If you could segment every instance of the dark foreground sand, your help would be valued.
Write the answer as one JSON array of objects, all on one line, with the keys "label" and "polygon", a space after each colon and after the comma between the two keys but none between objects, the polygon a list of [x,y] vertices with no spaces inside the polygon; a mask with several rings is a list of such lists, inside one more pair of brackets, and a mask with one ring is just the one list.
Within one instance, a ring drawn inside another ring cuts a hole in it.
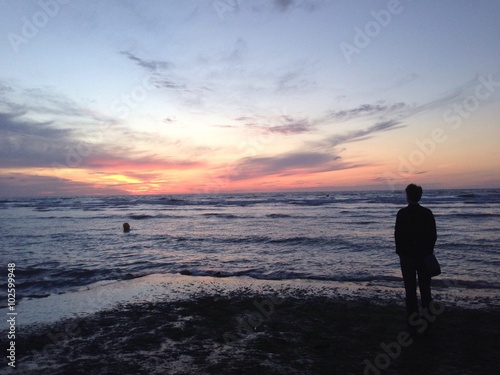
[{"label": "dark foreground sand", "polygon": [[296,291],[280,299],[273,299],[274,292],[256,293],[242,288],[223,295],[211,294],[198,295],[186,300],[123,305],[112,310],[100,312],[87,317],[67,320],[18,333],[17,342],[17,371],[12,371],[3,364],[0,373],[38,374],[327,374],[498,374],[500,370],[498,357],[500,332],[499,309],[471,310],[442,306],[431,334],[409,339],[404,332],[406,328],[404,309],[400,303],[374,301],[364,297],[337,297],[313,296]]}]

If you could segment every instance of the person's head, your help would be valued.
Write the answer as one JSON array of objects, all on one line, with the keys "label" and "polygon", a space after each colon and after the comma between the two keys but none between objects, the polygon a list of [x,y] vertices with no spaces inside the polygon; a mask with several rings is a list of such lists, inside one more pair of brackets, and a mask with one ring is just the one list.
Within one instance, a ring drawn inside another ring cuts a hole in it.
[{"label": "person's head", "polygon": [[124,232],[128,232],[130,231],[130,227],[129,223],[125,223],[124,222],[123,227]]},{"label": "person's head", "polygon": [[408,204],[409,203],[417,203],[420,201],[423,192],[422,187],[414,184],[411,184],[407,186],[405,190]]}]

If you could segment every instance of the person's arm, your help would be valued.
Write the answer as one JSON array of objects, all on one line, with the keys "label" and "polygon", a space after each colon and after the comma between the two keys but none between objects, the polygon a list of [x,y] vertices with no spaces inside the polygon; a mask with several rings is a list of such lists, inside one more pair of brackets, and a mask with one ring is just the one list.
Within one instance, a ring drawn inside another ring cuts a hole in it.
[{"label": "person's arm", "polygon": [[399,254],[402,248],[402,226],[401,211],[399,211],[397,215],[396,220],[394,233],[396,252]]},{"label": "person's arm", "polygon": [[432,249],[432,251],[434,251],[434,247],[437,240],[437,230],[436,225],[435,218],[432,212],[430,212],[430,221],[429,219],[430,225],[430,241]]}]

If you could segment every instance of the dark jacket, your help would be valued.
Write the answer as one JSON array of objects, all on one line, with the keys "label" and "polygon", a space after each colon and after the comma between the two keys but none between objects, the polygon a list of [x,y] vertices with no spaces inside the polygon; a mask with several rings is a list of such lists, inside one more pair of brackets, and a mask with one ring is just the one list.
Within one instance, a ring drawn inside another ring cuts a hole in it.
[{"label": "dark jacket", "polygon": [[422,256],[428,255],[433,253],[434,248],[437,238],[437,234],[435,220],[432,211],[417,204],[411,204],[398,211],[395,228],[395,233],[396,253],[401,255]]}]

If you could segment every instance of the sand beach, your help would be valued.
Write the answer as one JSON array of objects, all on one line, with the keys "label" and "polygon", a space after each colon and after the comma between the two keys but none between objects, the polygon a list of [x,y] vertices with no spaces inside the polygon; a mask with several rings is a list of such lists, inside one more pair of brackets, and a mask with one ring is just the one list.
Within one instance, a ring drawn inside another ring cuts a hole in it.
[{"label": "sand beach", "polygon": [[[442,293],[436,295],[436,320],[431,333],[410,337],[406,332],[405,314],[401,291],[358,285],[342,286],[326,283],[295,281],[281,282],[173,275],[155,275],[150,277],[96,286],[47,299],[54,312],[64,305],[74,304],[66,309],[73,312],[71,316],[62,314],[55,319],[43,318],[37,323],[22,326],[16,340],[17,370],[2,367],[1,373],[34,374],[496,374],[499,368],[498,362],[500,323],[498,319],[499,307],[488,298],[463,301]],[[25,302],[25,309],[43,311],[49,304],[36,299]],[[107,299],[110,303],[104,310],[95,307]],[[83,306],[97,309],[84,311]]]}]

